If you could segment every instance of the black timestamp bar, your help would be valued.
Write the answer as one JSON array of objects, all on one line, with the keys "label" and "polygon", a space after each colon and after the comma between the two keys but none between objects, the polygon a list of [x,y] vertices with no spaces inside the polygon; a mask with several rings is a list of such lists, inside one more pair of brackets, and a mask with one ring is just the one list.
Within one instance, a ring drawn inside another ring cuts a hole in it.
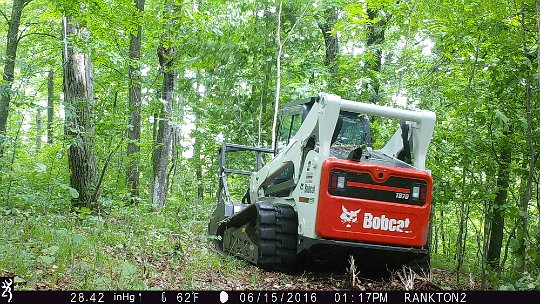
[{"label": "black timestamp bar", "polygon": [[12,285],[4,284],[4,288],[0,290],[0,304],[7,303],[42,303],[71,304],[75,303],[96,304],[141,304],[148,303],[152,304],[167,303],[193,303],[240,304],[262,303],[267,304],[281,303],[286,304],[298,304],[302,303],[311,304],[319,303],[323,304],[334,303],[338,304],[361,303],[455,303],[537,303],[540,298],[540,291],[511,292],[489,291],[226,291],[90,291],[24,291],[14,290]]}]

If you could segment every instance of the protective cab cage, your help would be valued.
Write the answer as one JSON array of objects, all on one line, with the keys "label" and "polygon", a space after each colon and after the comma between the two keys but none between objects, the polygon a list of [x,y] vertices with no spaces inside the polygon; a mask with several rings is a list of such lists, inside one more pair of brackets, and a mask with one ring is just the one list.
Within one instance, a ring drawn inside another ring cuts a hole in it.
[{"label": "protective cab cage", "polygon": [[[218,198],[219,206],[223,205],[225,209],[223,211],[226,217],[227,217],[239,212],[244,209],[246,205],[233,201],[229,189],[227,179],[227,174],[237,174],[249,177],[253,173],[249,171],[236,169],[227,167],[227,153],[246,151],[256,152],[256,172],[263,166],[263,153],[273,154],[275,150],[264,148],[228,143],[224,143],[218,152],[219,162],[219,177]],[[245,200],[246,196],[242,199]]]}]

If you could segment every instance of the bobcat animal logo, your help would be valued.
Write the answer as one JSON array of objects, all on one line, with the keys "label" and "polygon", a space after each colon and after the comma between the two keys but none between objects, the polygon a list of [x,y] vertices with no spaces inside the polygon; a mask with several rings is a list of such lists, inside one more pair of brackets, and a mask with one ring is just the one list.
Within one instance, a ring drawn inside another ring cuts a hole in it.
[{"label": "bobcat animal logo", "polygon": [[351,227],[351,223],[356,223],[358,222],[358,218],[357,216],[361,209],[359,209],[354,211],[350,210],[352,211],[347,210],[342,204],[342,209],[343,213],[340,216],[341,221],[344,225],[346,222],[346,227],[349,228]]},{"label": "bobcat animal logo", "polygon": [[9,303],[12,301],[12,297],[11,286],[13,283],[12,279],[6,279],[3,283],[2,281],[1,289],[2,287],[3,291],[1,295],[2,298],[8,298],[7,302]]}]

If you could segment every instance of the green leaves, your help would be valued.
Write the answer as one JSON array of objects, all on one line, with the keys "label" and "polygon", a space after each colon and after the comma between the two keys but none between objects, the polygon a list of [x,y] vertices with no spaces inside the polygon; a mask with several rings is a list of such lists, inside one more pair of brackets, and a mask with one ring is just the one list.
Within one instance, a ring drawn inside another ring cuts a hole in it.
[{"label": "green leaves", "polygon": [[121,277],[124,279],[131,279],[132,277],[136,272],[136,267],[128,261],[124,261],[124,262],[121,267]]},{"label": "green leaves", "polygon": [[72,198],[78,198],[79,196],[79,194],[77,190],[73,188],[69,187],[69,192]]},{"label": "green leaves", "polygon": [[72,239],[73,243],[77,246],[82,244],[86,241],[85,240],[84,236],[78,234],[74,234],[72,237]]},{"label": "green leaves", "polygon": [[69,194],[71,197],[72,198],[78,198],[79,196],[79,194],[77,190],[67,185],[63,184],[61,184],[60,187],[65,190],[68,190]]},{"label": "green leaves", "polygon": [[41,251],[42,255],[38,257],[38,262],[46,265],[50,265],[54,263],[55,263],[56,260],[54,256],[58,251],[60,248],[57,246],[52,246],[47,248],[46,248]]},{"label": "green leaves", "polygon": [[57,246],[52,246],[48,248],[42,250],[42,253],[47,255],[51,255],[51,256],[56,254],[60,248]]},{"label": "green leaves", "polygon": [[25,283],[27,281],[22,278],[18,276],[17,275],[14,279],[14,283],[19,284]]},{"label": "green leaves", "polygon": [[509,122],[509,118],[502,112],[498,109],[495,109],[494,111],[495,115],[499,122],[500,122],[504,125],[507,125]]},{"label": "green leaves", "polygon": [[41,173],[45,172],[47,168],[46,167],[43,163],[39,162],[36,163],[36,168],[35,168],[37,172]]},{"label": "green leaves", "polygon": [[41,263],[48,265],[50,265],[54,263],[55,262],[55,258],[51,256],[39,256],[38,258],[38,262]]}]

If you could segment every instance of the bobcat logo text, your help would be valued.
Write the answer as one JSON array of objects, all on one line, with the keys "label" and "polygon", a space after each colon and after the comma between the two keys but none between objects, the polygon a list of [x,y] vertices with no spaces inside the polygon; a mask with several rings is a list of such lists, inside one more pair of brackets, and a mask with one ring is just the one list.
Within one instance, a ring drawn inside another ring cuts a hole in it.
[{"label": "bobcat logo text", "polygon": [[[363,228],[368,229],[387,231],[405,233],[412,233],[412,231],[406,229],[410,227],[411,222],[409,218],[401,219],[388,218],[384,213],[380,216],[375,216],[371,213],[365,212],[363,217],[362,226]],[[362,209],[354,210],[349,210],[342,204],[342,212],[340,216],[341,222],[348,228],[352,227],[352,224],[358,223],[358,215]]]}]

